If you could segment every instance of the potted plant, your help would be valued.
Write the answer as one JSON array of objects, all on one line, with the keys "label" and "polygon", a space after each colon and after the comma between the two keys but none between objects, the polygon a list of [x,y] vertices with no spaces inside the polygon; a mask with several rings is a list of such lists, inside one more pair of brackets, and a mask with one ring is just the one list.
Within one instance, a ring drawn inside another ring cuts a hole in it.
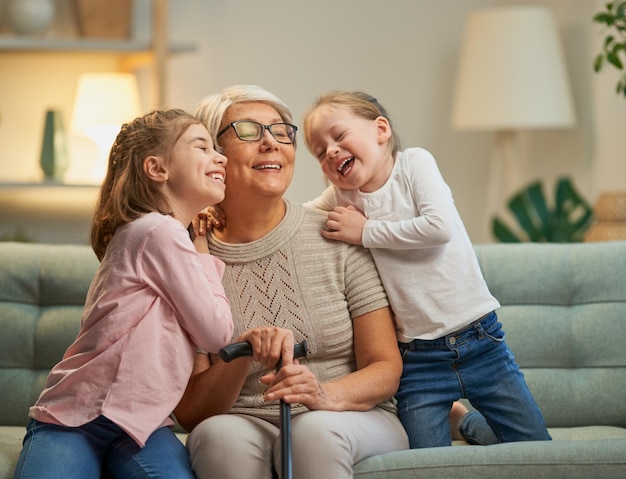
[{"label": "potted plant", "polygon": [[[594,63],[594,71],[599,72],[606,63],[612,65],[620,71],[624,71],[624,64],[626,61],[626,1],[614,1],[605,4],[605,10],[596,14],[592,21],[605,25],[607,34],[603,43],[602,51],[596,57]],[[616,88],[617,93],[626,97],[626,71],[619,78]]]}]

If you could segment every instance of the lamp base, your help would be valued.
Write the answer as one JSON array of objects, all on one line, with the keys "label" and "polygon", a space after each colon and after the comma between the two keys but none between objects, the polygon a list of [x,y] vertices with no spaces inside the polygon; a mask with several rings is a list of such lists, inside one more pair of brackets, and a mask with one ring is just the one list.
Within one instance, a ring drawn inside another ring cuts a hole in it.
[{"label": "lamp base", "polygon": [[495,131],[491,160],[485,208],[484,231],[483,242],[493,242],[493,238],[491,225],[493,217],[503,212],[508,198],[512,193],[519,182],[520,173],[518,140],[517,132],[510,130]]}]

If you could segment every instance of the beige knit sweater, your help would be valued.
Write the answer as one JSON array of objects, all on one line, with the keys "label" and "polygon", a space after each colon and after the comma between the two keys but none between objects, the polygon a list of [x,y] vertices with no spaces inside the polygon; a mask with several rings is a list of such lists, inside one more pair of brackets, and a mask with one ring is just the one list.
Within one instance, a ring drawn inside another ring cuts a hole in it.
[{"label": "beige knit sweater", "polygon": [[[327,215],[286,201],[286,216],[272,232],[260,239],[246,244],[230,244],[222,242],[213,236],[209,238],[209,251],[226,263],[223,283],[232,308],[235,327],[234,338],[253,327],[276,326],[293,330],[296,341],[308,340],[308,357],[302,360],[322,383],[334,380],[354,371],[356,367],[354,354],[351,318],[387,306],[388,302],[369,250],[342,242],[325,240],[319,232],[325,225]],[[258,379],[267,372],[257,363],[253,363],[249,375],[231,412],[257,416],[278,425],[279,421],[279,402],[265,403],[262,397],[265,387]],[[303,405],[292,405],[292,414],[296,415],[307,410]],[[389,401],[380,406],[393,409]]]}]

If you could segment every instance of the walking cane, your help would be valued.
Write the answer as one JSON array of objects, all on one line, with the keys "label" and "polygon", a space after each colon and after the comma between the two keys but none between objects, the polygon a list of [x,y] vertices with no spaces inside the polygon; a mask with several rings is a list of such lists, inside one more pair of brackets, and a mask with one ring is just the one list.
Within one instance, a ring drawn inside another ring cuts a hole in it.
[{"label": "walking cane", "polygon": [[[282,479],[292,479],[292,464],[291,441],[291,414],[290,405],[286,403],[281,399],[280,402],[280,424],[281,446],[281,457]],[[253,355],[252,345],[245,340],[244,342],[233,343],[221,349],[219,353],[221,359],[226,362],[229,362],[236,358]],[[307,349],[306,339],[294,346],[294,359],[307,356]],[[277,364],[277,370],[280,370],[282,366],[282,357]]]}]

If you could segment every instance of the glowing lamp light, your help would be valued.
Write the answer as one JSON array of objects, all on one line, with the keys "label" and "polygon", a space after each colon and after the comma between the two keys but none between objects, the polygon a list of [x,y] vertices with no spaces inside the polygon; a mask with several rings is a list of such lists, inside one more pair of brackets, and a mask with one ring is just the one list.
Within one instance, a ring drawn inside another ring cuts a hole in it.
[{"label": "glowing lamp light", "polygon": [[[141,111],[137,82],[134,74],[124,73],[88,73],[82,75],[79,79],[72,120],[72,129],[74,133],[87,137],[95,143],[98,154],[89,166],[89,182],[100,183],[105,176],[110,149],[123,124],[139,116]],[[87,161],[84,157],[80,161]]]}]

